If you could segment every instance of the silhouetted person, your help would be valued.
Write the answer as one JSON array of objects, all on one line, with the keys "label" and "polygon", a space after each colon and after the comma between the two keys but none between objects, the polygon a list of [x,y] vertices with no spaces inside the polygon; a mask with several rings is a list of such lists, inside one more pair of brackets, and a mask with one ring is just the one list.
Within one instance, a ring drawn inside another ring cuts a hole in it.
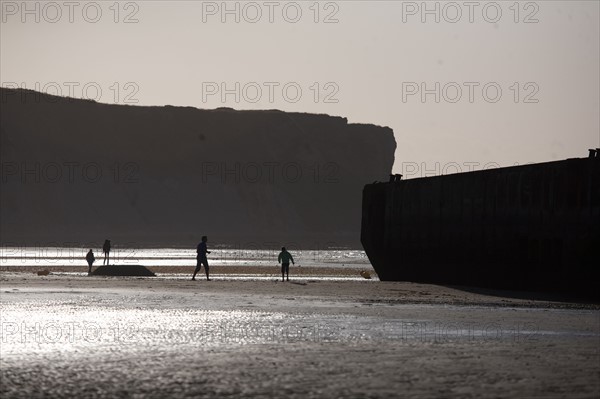
[{"label": "silhouetted person", "polygon": [[110,240],[105,240],[103,247],[104,259],[103,264],[109,265],[109,255],[111,247],[110,242]]},{"label": "silhouetted person", "polygon": [[201,270],[202,264],[204,264],[206,276],[207,281],[210,281],[209,274],[209,266],[206,255],[210,253],[207,249],[207,236],[202,236],[202,240],[197,247],[197,265],[192,277],[192,280],[194,280],[197,273]]},{"label": "silhouetted person", "polygon": [[90,249],[86,256],[86,259],[89,266],[88,275],[91,275],[92,271],[92,266],[95,260],[95,257],[93,253],[92,249]]},{"label": "silhouetted person", "polygon": [[282,281],[286,281],[284,279],[284,274],[287,278],[287,281],[289,281],[289,264],[290,260],[295,265],[294,260],[291,254],[287,251],[285,247],[282,247],[281,252],[278,257],[278,263],[281,263]]}]

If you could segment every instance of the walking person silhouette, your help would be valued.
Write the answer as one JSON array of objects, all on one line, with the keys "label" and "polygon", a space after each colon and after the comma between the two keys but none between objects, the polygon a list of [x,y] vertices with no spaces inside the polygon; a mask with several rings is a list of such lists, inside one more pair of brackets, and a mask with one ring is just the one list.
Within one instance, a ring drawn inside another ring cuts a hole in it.
[{"label": "walking person silhouette", "polygon": [[209,266],[206,254],[207,255],[211,252],[207,250],[207,236],[202,236],[202,241],[198,244],[197,249],[197,265],[195,269],[191,280],[195,281],[195,277],[197,273],[201,270],[202,264],[204,264],[206,277],[207,281],[212,281],[209,277]]},{"label": "walking person silhouette", "polygon": [[95,260],[95,257],[91,248],[89,251],[86,256],[86,260],[89,266],[88,272],[88,276],[92,274],[92,266]]},{"label": "walking person silhouette", "polygon": [[104,259],[103,264],[109,265],[109,256],[111,248],[110,240],[105,240],[103,247]]},{"label": "walking person silhouette", "polygon": [[286,281],[284,279],[284,274],[287,278],[287,281],[289,281],[289,264],[290,260],[295,265],[294,260],[291,254],[287,251],[285,247],[282,247],[281,252],[278,257],[278,263],[281,263],[282,281]]}]

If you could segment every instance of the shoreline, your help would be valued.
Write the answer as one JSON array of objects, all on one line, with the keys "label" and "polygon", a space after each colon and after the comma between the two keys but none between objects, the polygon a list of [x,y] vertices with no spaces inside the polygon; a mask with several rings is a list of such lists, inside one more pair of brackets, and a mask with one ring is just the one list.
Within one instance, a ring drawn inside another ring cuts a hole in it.
[{"label": "shoreline", "polygon": [[[364,270],[368,271],[371,276],[376,279],[377,275],[370,265],[366,264],[364,268],[350,267],[338,267],[290,266],[290,276],[304,277],[317,276],[344,277],[361,277],[360,272]],[[220,265],[210,266],[210,275],[217,275],[221,274],[228,275],[233,274],[238,275],[242,274],[261,275],[277,275],[281,276],[281,266]],[[8,272],[30,274],[36,274],[40,271],[48,271],[51,273],[65,273],[72,272],[87,273],[89,267],[85,266],[72,266],[56,265],[54,266],[0,266],[0,272]],[[183,266],[175,265],[173,266],[149,266],[148,269],[158,274],[188,274],[191,276],[196,266]],[[204,275],[204,266],[199,273]],[[92,270],[96,270],[100,266],[93,266]],[[127,267],[126,264],[121,267]]]},{"label": "shoreline", "polygon": [[600,310],[600,303],[553,293],[496,290],[483,288],[462,286],[447,286],[409,282],[383,282],[376,279],[363,279],[357,274],[346,274],[330,275],[330,269],[306,270],[307,274],[290,273],[290,282],[281,282],[281,274],[269,267],[270,273],[244,273],[248,268],[232,267],[229,273],[218,272],[211,267],[211,282],[205,281],[204,274],[199,274],[194,282],[188,278],[192,272],[189,267],[185,267],[186,271],[177,273],[159,273],[154,277],[86,276],[87,268],[82,268],[74,275],[75,270],[55,271],[46,276],[39,276],[35,272],[11,271],[0,270],[0,292],[5,294],[9,292],[4,287],[14,287],[18,290],[35,289],[62,289],[67,288],[74,291],[80,289],[127,290],[147,290],[175,293],[184,293],[198,289],[207,294],[264,295],[285,295],[291,292],[304,298],[330,300],[343,303],[354,302],[376,306],[413,305],[476,306],[499,308],[565,309]]}]

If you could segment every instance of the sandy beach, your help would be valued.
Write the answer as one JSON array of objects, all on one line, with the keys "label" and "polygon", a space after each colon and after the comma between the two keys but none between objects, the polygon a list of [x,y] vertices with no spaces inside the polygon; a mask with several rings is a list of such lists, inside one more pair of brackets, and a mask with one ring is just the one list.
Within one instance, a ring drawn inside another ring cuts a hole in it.
[{"label": "sandy beach", "polygon": [[[309,278],[313,276],[346,277],[360,277],[360,270],[369,270],[370,275],[376,278],[376,274],[372,269],[370,265],[362,265],[362,267],[326,267],[310,266],[298,267],[292,266],[291,273],[300,278]],[[217,275],[233,275],[276,276],[280,276],[280,266],[268,266],[256,265],[248,266],[226,265],[220,265],[216,266],[210,266],[210,273]],[[48,271],[52,273],[87,273],[89,267],[83,266],[47,265],[26,267],[18,266],[0,266],[0,272],[22,272],[32,274],[42,271]],[[171,274],[191,275],[194,270],[194,266],[179,266],[153,266],[149,269],[160,275]],[[94,270],[101,265],[94,265]],[[200,273],[204,276],[204,268]]]},{"label": "sandy beach", "polygon": [[0,393],[4,397],[204,397],[208,398],[245,397],[340,398],[445,397],[495,398],[500,397],[598,397],[600,393],[600,306],[553,296],[347,278],[329,280],[320,274],[293,275],[291,282],[279,282],[276,270],[256,278],[238,272],[244,279],[214,270],[213,281],[190,281],[187,274],[160,274],[154,278],[91,277],[59,271],[44,277],[30,273],[0,271],[1,371]]}]

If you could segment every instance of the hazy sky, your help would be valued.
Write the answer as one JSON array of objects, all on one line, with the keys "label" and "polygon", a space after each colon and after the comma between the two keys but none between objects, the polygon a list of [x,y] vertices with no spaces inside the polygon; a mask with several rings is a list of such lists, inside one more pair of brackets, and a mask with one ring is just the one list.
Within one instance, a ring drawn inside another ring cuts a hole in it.
[{"label": "hazy sky", "polygon": [[460,170],[587,156],[587,148],[600,146],[600,60],[599,1],[476,2],[328,1],[269,2],[141,1],[130,2],[96,1],[21,2],[1,0],[0,79],[3,87],[21,86],[66,95],[94,98],[101,102],[191,106],[200,108],[273,109],[345,116],[351,122],[391,126],[398,144],[394,170],[410,177]]}]

